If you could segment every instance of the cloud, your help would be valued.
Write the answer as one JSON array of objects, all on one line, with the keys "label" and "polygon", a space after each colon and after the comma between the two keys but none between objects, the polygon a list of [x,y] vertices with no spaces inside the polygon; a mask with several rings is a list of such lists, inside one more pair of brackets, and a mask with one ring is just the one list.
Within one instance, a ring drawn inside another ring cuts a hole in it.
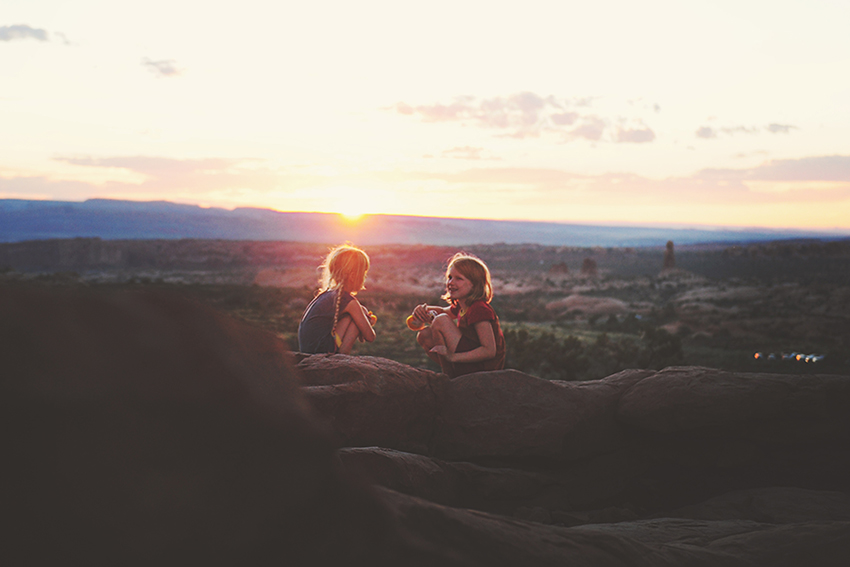
[{"label": "cloud", "polygon": [[717,131],[712,128],[708,126],[703,126],[698,128],[695,133],[696,137],[706,139],[711,139],[717,137]]},{"label": "cloud", "polygon": [[180,176],[180,175],[224,172],[240,164],[241,160],[215,158],[182,160],[169,158],[142,156],[128,156],[126,157],[96,158],[88,157],[58,157],[54,160],[79,166],[109,168],[119,168],[124,169],[152,177]]},{"label": "cloud", "polygon": [[583,117],[582,124],[568,133],[568,138],[581,138],[592,141],[598,141],[601,139],[605,129],[605,123],[601,118],[594,116]]},{"label": "cloud", "polygon": [[650,128],[634,129],[624,129],[620,128],[618,132],[617,137],[617,141],[623,143],[643,143],[652,142],[656,137],[654,132]]},{"label": "cloud", "polygon": [[83,167],[123,169],[141,175],[144,180],[138,183],[110,181],[100,185],[92,184],[91,194],[103,194],[104,190],[116,194],[128,192],[135,194],[151,193],[166,194],[177,191],[186,194],[197,194],[206,191],[216,191],[237,188],[267,188],[276,185],[285,176],[276,171],[257,166],[256,160],[211,158],[201,159],[176,159],[147,156],[125,156],[104,158],[82,157],[59,157],[54,160]]},{"label": "cloud", "polygon": [[452,173],[415,173],[421,179],[439,179],[454,185],[467,185],[472,190],[478,187],[485,187],[489,190],[513,191],[537,200],[554,199],[567,205],[571,202],[597,205],[605,202],[640,205],[664,205],[673,204],[698,206],[708,204],[721,206],[748,205],[758,206],[768,203],[850,203],[850,155],[844,156],[828,156],[783,160],[773,160],[752,168],[730,169],[705,169],[688,176],[653,179],[630,173],[611,173],[599,175],[577,175],[563,170],[528,168],[480,168]]},{"label": "cloud", "polygon": [[553,114],[550,117],[553,123],[558,126],[568,126],[573,124],[579,119],[579,114],[575,112],[566,112]]},{"label": "cloud", "polygon": [[775,134],[780,133],[787,134],[793,129],[797,129],[797,127],[792,125],[787,125],[772,123],[765,128],[770,132]]},{"label": "cloud", "polygon": [[[730,126],[715,128],[708,126],[702,126],[695,131],[698,138],[708,139],[717,138],[720,133],[730,136],[741,134],[755,135],[760,133],[761,129],[756,126],[747,126],[740,125],[736,126]],[[797,129],[797,126],[775,123],[771,123],[764,128],[772,134],[782,133],[787,134],[793,129]]]},{"label": "cloud", "polygon": [[43,29],[33,28],[28,25],[20,24],[18,25],[4,26],[0,26],[0,41],[9,41],[27,39],[34,39],[40,41],[49,41],[48,32]]},{"label": "cloud", "polygon": [[757,180],[780,181],[816,182],[820,181],[837,182],[850,182],[850,156],[834,155],[793,159],[772,160],[748,171],[748,178]]},{"label": "cloud", "polygon": [[480,100],[467,96],[458,97],[450,104],[440,103],[413,107],[405,103],[398,103],[395,108],[400,114],[409,115],[417,114],[426,122],[469,121],[481,127],[513,130],[510,136],[519,137],[538,136],[540,132],[550,126],[548,116],[552,114],[559,114],[558,120],[570,120],[563,115],[563,107],[552,97],[543,97],[527,91],[506,97],[498,97]]},{"label": "cloud", "polygon": [[502,131],[501,136],[519,139],[536,138],[546,134],[557,134],[565,141],[583,139],[591,141],[632,142],[652,142],[656,135],[647,127],[623,131],[608,128],[609,122],[594,114],[585,114],[584,109],[592,106],[593,98],[558,99],[553,96],[542,96],[532,92],[521,92],[510,96],[487,98],[478,98],[471,96],[459,96],[449,103],[439,103],[414,106],[404,102],[399,102],[391,108],[400,115],[419,117],[423,122],[430,123],[461,122],[483,128]]},{"label": "cloud", "polygon": [[142,59],[142,66],[144,66],[158,77],[176,77],[182,75],[184,71],[178,68],[175,60],[164,60],[154,61],[147,58]]},{"label": "cloud", "polygon": [[759,132],[758,127],[735,126],[733,127],[726,127],[720,128],[720,131],[728,135],[733,135],[741,133],[748,134],[755,134]]},{"label": "cloud", "polygon": [[457,147],[442,151],[442,156],[456,159],[475,160],[487,159],[490,160],[497,160],[500,158],[481,156],[485,149],[478,147],[465,146],[461,147]]}]

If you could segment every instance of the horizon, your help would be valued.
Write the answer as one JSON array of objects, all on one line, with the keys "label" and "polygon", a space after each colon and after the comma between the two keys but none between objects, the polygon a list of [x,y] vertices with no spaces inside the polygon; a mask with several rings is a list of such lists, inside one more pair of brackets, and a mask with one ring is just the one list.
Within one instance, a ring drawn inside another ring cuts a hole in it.
[{"label": "horizon", "polygon": [[352,4],[331,0],[296,6],[246,0],[236,9],[210,7],[195,0],[118,5],[100,0],[82,0],[72,7],[56,0],[9,0],[0,23],[0,61],[8,79],[0,100],[0,115],[6,134],[0,142],[0,199],[79,201],[97,198],[148,202],[158,200],[225,209],[252,207],[279,211],[478,219],[602,226],[656,226],[845,232],[850,230],[850,115],[847,78],[834,70],[850,65],[850,39],[842,27],[850,18],[850,4],[797,0],[778,6],[765,0],[707,6],[655,0],[637,5],[621,0],[578,6],[542,0],[523,3],[521,10],[497,10],[480,0],[457,3],[439,0],[427,11],[381,0]]},{"label": "horizon", "polygon": [[558,225],[595,227],[666,229],[688,231],[729,231],[775,233],[818,233],[831,236],[850,236],[850,228],[835,227],[820,229],[811,229],[795,227],[771,227],[751,225],[731,225],[684,223],[673,223],[630,221],[583,221],[563,220],[551,221],[516,218],[481,218],[457,216],[445,216],[381,213],[369,213],[349,214],[332,211],[300,210],[281,210],[267,207],[251,206],[206,206],[195,203],[186,203],[161,199],[145,201],[93,197],[82,200],[59,200],[4,198],[0,197],[0,201],[16,201],[50,203],[63,203],[84,204],[91,201],[125,202],[136,205],[153,204],[164,204],[181,206],[196,207],[201,210],[220,210],[228,212],[235,212],[241,209],[250,210],[252,209],[277,213],[290,214],[296,213],[338,216],[345,224],[356,224],[367,217],[397,217],[402,218],[471,221],[486,221],[516,223],[554,224]]},{"label": "horizon", "polygon": [[347,217],[338,213],[291,211],[281,211],[265,208],[205,208],[195,205],[162,200],[141,202],[124,200],[92,199],[85,201],[40,201],[0,199],[0,242],[17,242],[51,239],[98,238],[108,240],[139,239],[205,239],[316,242],[351,242],[360,245],[400,244],[413,245],[451,245],[524,244],[548,246],[621,247],[664,247],[670,240],[679,245],[729,245],[776,241],[833,240],[850,240],[850,231],[834,231],[751,227],[677,226],[630,223],[579,223],[377,214]]}]

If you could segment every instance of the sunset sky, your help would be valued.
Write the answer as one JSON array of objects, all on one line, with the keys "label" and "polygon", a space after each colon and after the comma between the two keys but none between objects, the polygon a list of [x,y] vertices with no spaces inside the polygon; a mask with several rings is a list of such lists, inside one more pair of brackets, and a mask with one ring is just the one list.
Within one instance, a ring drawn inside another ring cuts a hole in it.
[{"label": "sunset sky", "polygon": [[324,211],[598,223],[786,227],[850,231],[850,2],[843,0],[515,2],[451,1],[276,2],[249,0],[220,4],[196,1],[2,0],[0,15],[0,198],[72,200],[100,197],[134,200],[163,200],[229,208],[247,206],[290,211]]}]

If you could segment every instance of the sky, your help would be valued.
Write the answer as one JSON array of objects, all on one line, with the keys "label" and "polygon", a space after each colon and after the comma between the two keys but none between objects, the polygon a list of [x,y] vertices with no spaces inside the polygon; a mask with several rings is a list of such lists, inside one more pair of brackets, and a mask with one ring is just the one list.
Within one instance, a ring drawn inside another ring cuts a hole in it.
[{"label": "sky", "polygon": [[850,2],[817,0],[621,1],[441,1],[243,1],[218,5],[201,1],[0,0],[0,198],[80,201],[91,198],[161,200],[227,208],[258,207],[282,210],[528,220],[606,224],[796,228],[850,232]]}]

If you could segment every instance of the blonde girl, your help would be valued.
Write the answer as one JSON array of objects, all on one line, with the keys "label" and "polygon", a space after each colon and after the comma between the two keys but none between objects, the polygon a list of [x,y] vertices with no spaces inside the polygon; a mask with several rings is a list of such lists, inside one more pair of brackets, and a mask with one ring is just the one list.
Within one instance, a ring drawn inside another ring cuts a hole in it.
[{"label": "blonde girl", "polygon": [[449,303],[447,307],[422,304],[416,306],[412,313],[412,318],[430,326],[422,329],[417,335],[417,340],[432,359],[439,363],[443,371],[452,377],[474,372],[504,369],[505,343],[497,315],[489,304],[493,295],[490,272],[485,263],[477,257],[464,253],[458,253],[451,258],[446,273],[446,293],[441,297]]},{"label": "blonde girl", "polygon": [[345,244],[332,249],[321,266],[322,276],[317,294],[304,312],[298,329],[299,351],[307,353],[339,353],[348,354],[357,340],[372,342],[377,337],[373,328],[376,319],[355,297],[358,292],[363,289],[370,264],[368,255],[361,249]]}]

